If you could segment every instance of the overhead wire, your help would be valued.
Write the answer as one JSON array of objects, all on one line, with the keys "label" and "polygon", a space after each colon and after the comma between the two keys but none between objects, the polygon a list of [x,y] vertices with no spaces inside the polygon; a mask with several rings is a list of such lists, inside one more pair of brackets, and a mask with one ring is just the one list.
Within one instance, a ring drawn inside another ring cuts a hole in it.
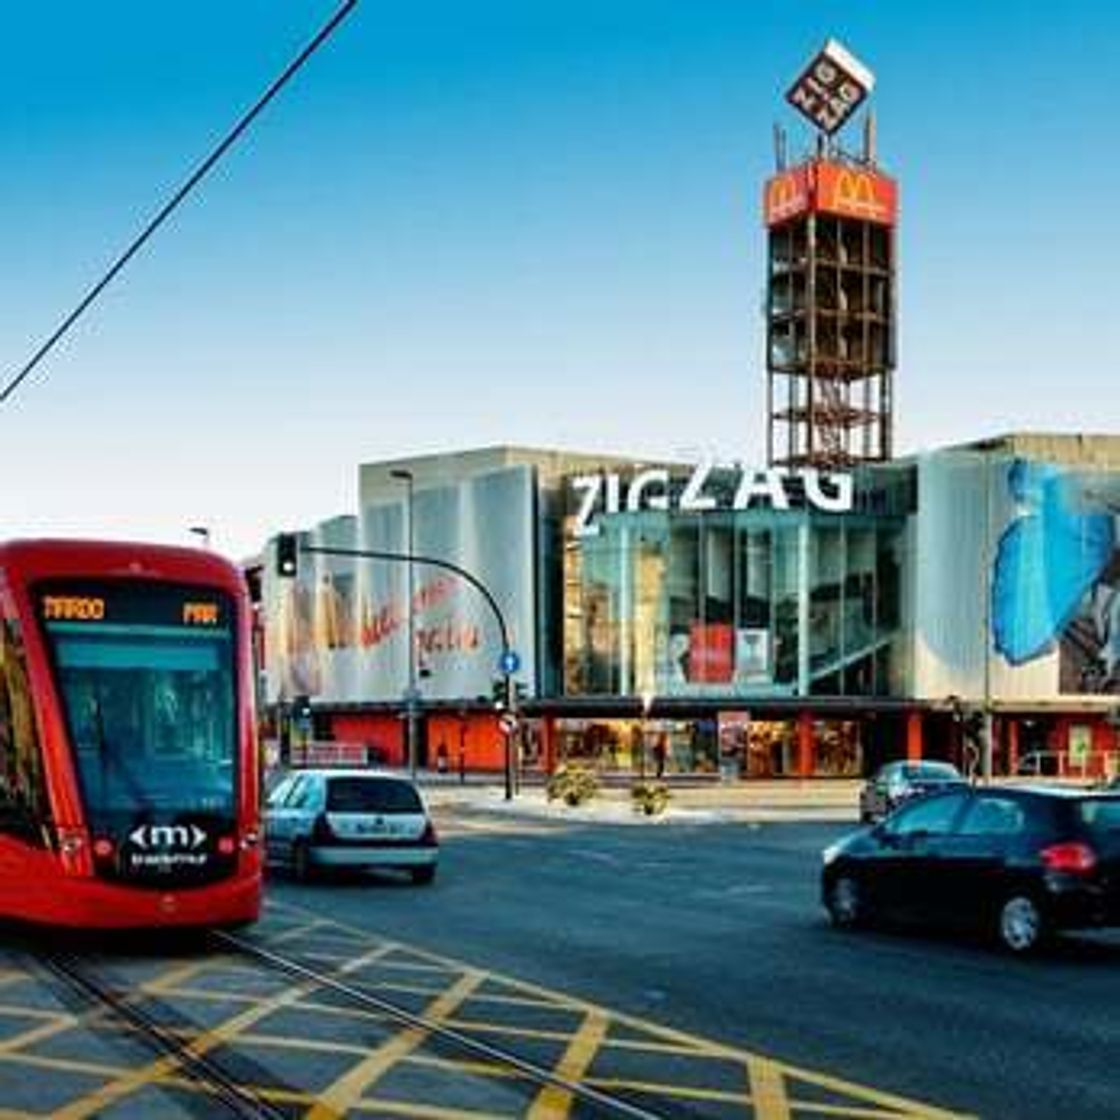
[{"label": "overhead wire", "polygon": [[94,285],[88,291],[26,363],[0,390],[0,404],[4,404],[115,278],[133,257],[248,128],[253,121],[333,32],[357,4],[358,0],[345,0],[311,40],[288,64],[169,199]]}]

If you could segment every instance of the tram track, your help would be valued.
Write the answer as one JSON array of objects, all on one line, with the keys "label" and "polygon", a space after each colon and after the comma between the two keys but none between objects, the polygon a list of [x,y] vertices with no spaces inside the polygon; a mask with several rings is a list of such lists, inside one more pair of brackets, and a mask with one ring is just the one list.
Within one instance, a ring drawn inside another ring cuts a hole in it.
[{"label": "tram track", "polygon": [[174,1069],[196,1085],[205,1094],[207,1106],[206,1116],[212,1115],[209,1105],[218,1104],[231,1116],[255,1120],[288,1120],[290,1113],[283,1111],[245,1086],[210,1057],[193,1049],[191,1043],[178,1036],[173,1026],[160,1020],[138,1005],[130,993],[118,991],[70,953],[37,950],[30,953],[37,963],[85,1004],[108,1012],[157,1056],[168,1059]]},{"label": "tram track", "polygon": [[334,976],[233,933],[216,930],[209,935],[214,945],[257,964],[333,993],[357,1008],[383,1016],[403,1026],[424,1032],[426,1036],[468,1053],[473,1057],[511,1069],[538,1086],[556,1089],[587,1107],[591,1115],[605,1117],[625,1117],[629,1120],[663,1120],[663,1114],[653,1112],[580,1081],[569,1079],[526,1058],[473,1037],[442,1022],[410,1011],[380,996],[376,996]]}]

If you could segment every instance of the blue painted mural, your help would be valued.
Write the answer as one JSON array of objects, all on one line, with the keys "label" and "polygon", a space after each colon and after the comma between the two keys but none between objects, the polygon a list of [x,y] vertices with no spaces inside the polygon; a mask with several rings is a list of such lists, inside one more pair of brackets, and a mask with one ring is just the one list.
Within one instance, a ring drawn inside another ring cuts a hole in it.
[{"label": "blue painted mural", "polygon": [[1120,475],[1101,472],[1076,471],[1054,465],[1016,460],[1007,469],[1006,483],[1015,514],[999,538],[991,576],[992,637],[996,650],[1012,665],[1019,666],[1059,650],[1059,691],[1063,693],[1120,693],[1120,558],[1117,553],[1116,513],[1120,512]]}]

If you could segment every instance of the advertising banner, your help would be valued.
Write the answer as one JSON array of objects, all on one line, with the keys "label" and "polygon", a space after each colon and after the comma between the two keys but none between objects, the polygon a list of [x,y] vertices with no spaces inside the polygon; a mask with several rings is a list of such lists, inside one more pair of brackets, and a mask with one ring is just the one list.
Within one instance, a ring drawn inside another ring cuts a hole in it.
[{"label": "advertising banner", "polygon": [[[401,699],[409,679],[408,644],[410,625],[415,643],[418,688],[425,699],[489,696],[502,649],[500,631],[492,610],[478,590],[451,571],[418,562],[412,565],[412,595],[410,604],[408,562],[302,554],[296,579],[279,579],[271,562],[265,570],[267,700],[271,702],[305,694],[320,702],[351,703]],[[419,490],[414,494],[413,554],[449,561],[469,571],[491,592],[501,609],[521,663],[517,676],[533,692],[536,682],[533,483],[530,468],[516,467],[438,488]],[[405,555],[408,551],[408,509],[404,498],[396,503],[367,507],[360,516],[327,521],[302,537],[304,545],[375,550]]]},{"label": "advertising banner", "polygon": [[994,701],[1055,700],[1063,696],[1120,695],[1120,560],[1116,519],[1120,506],[1120,473],[1019,458],[998,458],[965,451],[930,455],[920,465],[919,489],[922,495],[914,551],[916,567],[915,664],[917,694],[936,698],[957,695],[973,702],[981,701],[986,680]]},{"label": "advertising banner", "polygon": [[774,226],[809,211],[820,212],[893,226],[897,221],[898,201],[898,188],[895,180],[866,166],[820,160],[815,160],[787,170],[769,179],[764,187],[763,212],[766,226]]},{"label": "advertising banner", "polygon": [[736,631],[735,680],[742,684],[767,683],[773,678],[770,662],[770,631],[764,628],[741,628]]},{"label": "advertising banner", "polygon": [[734,629],[729,625],[694,623],[691,628],[689,647],[687,681],[698,683],[729,683],[733,676]]},{"label": "advertising banner", "polygon": [[873,89],[875,81],[873,73],[837,40],[829,39],[804,70],[786,93],[786,100],[817,128],[830,135],[842,127]]},{"label": "advertising banner", "polygon": [[887,225],[895,224],[897,207],[897,187],[893,179],[866,168],[823,161],[814,163],[815,173],[814,208],[820,211]]},{"label": "advertising banner", "polygon": [[992,572],[992,635],[995,648],[1011,666],[1023,665],[1058,651],[1058,691],[1063,694],[1114,694],[1120,692],[1120,556],[1117,551],[1116,513],[1120,510],[1120,473],[1081,471],[1050,464],[1017,461],[1006,471],[1005,486],[1017,512],[999,536]]},{"label": "advertising banner", "polygon": [[778,224],[803,213],[810,207],[809,165],[801,164],[769,179],[764,186],[763,205],[764,218],[767,226]]}]

